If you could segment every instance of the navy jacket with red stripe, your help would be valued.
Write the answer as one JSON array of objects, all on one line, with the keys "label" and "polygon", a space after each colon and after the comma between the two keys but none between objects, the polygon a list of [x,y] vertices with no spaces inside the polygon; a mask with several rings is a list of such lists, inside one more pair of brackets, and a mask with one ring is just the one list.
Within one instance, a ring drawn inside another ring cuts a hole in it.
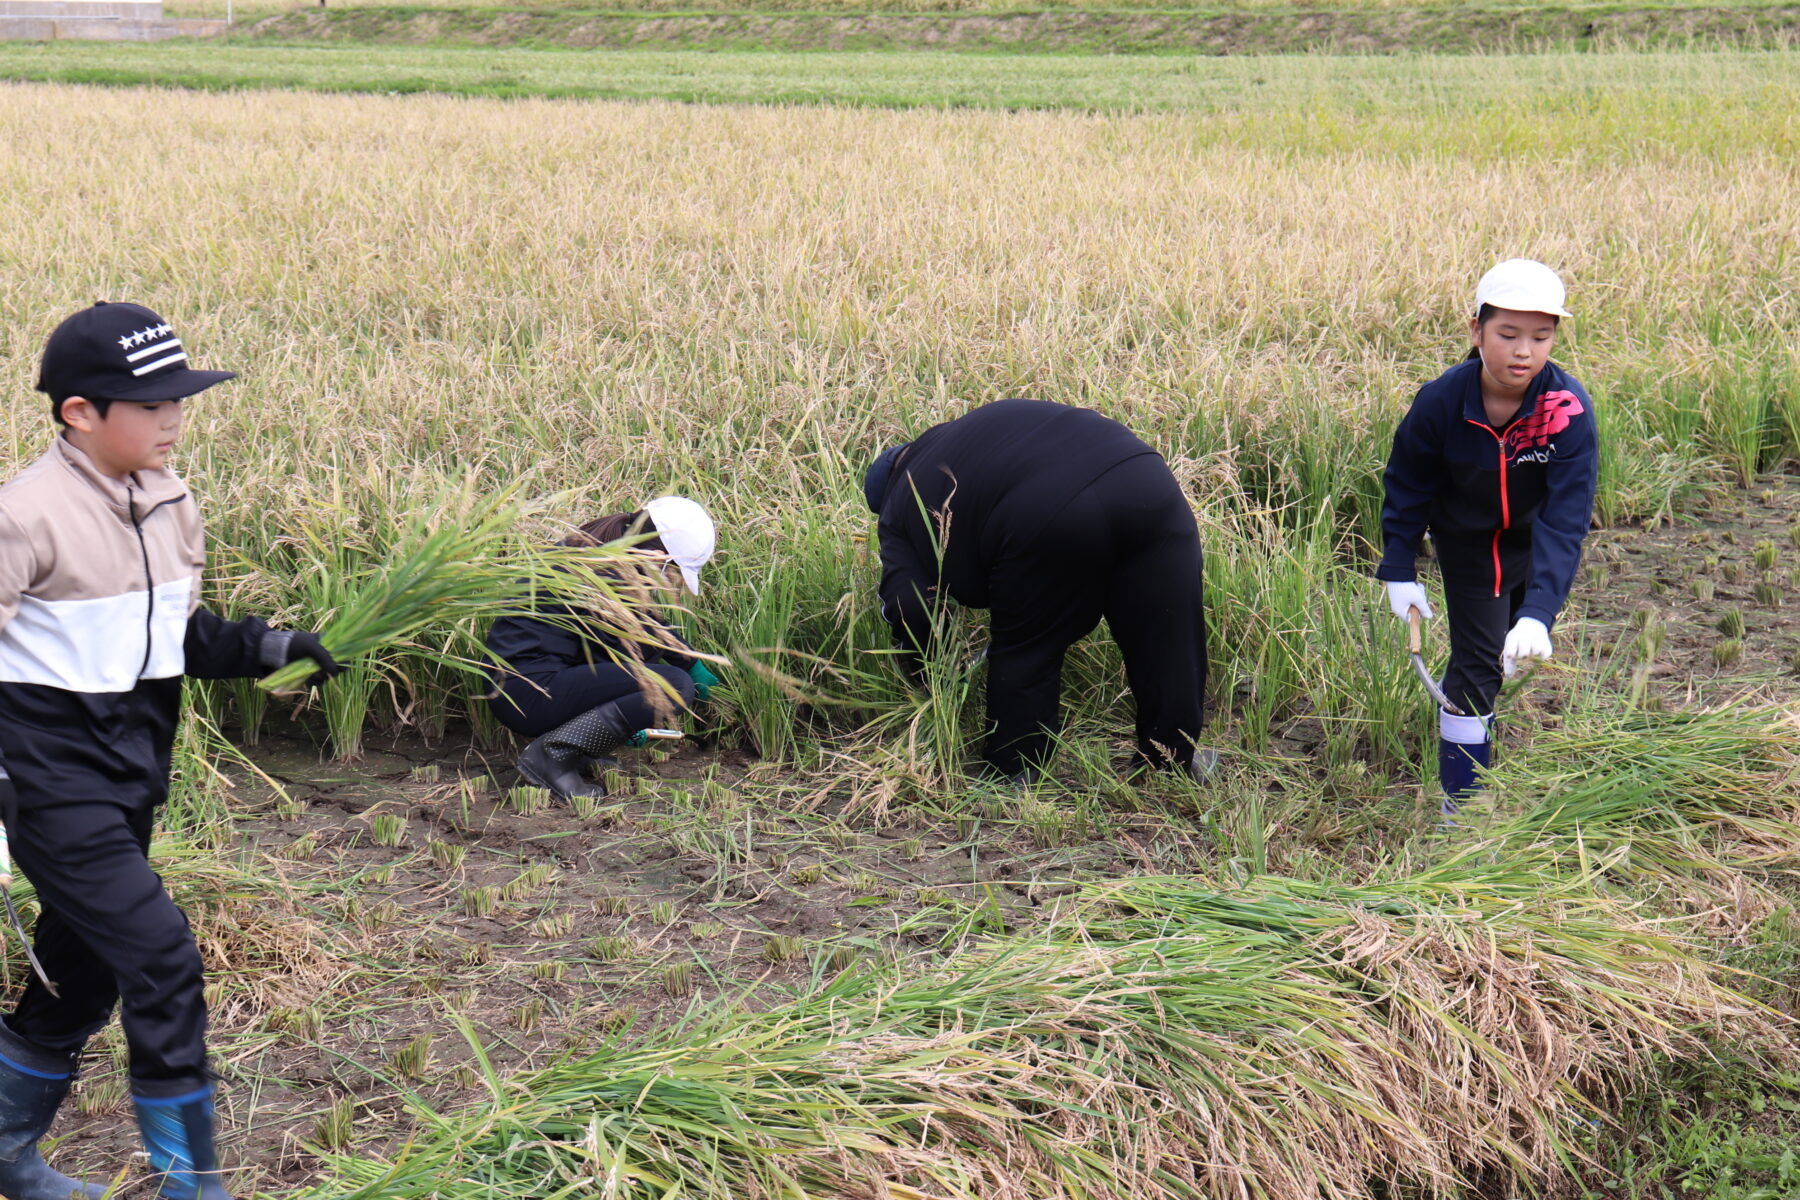
[{"label": "navy jacket with red stripe", "polygon": [[1479,359],[1470,358],[1423,387],[1397,429],[1386,470],[1382,526],[1385,553],[1375,575],[1383,581],[1412,581],[1423,534],[1429,529],[1449,588],[1458,592],[1498,595],[1526,581],[1526,595],[1517,615],[1553,625],[1573,583],[1590,520],[1597,479],[1597,438],[1592,403],[1579,381],[1554,363],[1548,363],[1532,382],[1516,416],[1501,429],[1489,425],[1481,396]]}]

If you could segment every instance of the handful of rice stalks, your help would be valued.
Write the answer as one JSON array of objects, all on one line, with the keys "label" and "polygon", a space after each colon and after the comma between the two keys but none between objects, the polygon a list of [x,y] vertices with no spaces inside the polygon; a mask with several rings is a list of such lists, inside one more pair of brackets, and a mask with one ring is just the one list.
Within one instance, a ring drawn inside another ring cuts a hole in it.
[{"label": "handful of rice stalks", "polygon": [[[629,581],[642,575],[643,558],[627,541],[580,547],[542,544],[522,535],[521,524],[558,500],[522,500],[519,485],[481,494],[469,478],[407,521],[385,559],[362,569],[336,589],[344,598],[328,616],[320,637],[334,657],[345,663],[395,649],[472,672],[488,664],[450,650],[456,632],[470,632],[479,622],[524,613],[553,623],[598,626],[628,642],[665,644],[668,636],[659,623],[638,617],[649,590]],[[258,682],[264,690],[280,693],[299,690],[317,666],[305,660],[286,665]],[[335,556],[321,547],[314,560],[329,563]],[[583,615],[576,617],[557,616],[559,606]]]}]

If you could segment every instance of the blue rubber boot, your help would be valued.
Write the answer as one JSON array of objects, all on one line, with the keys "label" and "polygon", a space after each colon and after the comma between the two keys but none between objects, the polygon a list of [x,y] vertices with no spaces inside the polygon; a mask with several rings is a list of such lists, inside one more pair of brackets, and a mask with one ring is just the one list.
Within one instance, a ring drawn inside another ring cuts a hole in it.
[{"label": "blue rubber boot", "polygon": [[133,1098],[141,1135],[154,1169],[161,1174],[157,1191],[152,1194],[165,1200],[232,1200],[224,1186],[215,1148],[212,1091],[210,1085],[200,1091],[173,1098]]},{"label": "blue rubber boot", "polygon": [[0,1021],[0,1195],[10,1200],[102,1200],[106,1189],[87,1185],[46,1165],[36,1146],[49,1128],[74,1079],[75,1056],[46,1051],[21,1038]]},{"label": "blue rubber boot", "polygon": [[1455,716],[1440,709],[1440,734],[1439,757],[1440,780],[1444,796],[1440,812],[1446,817],[1454,816],[1462,802],[1481,790],[1478,784],[1478,773],[1491,766],[1491,715],[1473,716]]}]

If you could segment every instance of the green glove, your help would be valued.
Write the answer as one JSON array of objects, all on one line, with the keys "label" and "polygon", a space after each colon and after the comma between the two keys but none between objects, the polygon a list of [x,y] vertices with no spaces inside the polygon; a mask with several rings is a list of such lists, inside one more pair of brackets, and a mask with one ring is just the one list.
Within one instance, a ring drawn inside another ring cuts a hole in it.
[{"label": "green glove", "polygon": [[703,661],[695,661],[691,667],[689,673],[694,682],[697,698],[702,702],[708,702],[712,688],[720,682]]}]

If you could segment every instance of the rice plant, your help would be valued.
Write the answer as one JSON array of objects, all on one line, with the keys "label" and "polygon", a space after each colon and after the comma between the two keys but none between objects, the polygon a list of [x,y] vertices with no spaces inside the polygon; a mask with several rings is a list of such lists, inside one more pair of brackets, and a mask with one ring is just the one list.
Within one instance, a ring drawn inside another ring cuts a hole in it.
[{"label": "rice plant", "polygon": [[354,1096],[343,1096],[332,1102],[314,1124],[312,1141],[321,1151],[342,1151],[351,1144],[355,1130],[356,1102]]},{"label": "rice plant", "polygon": [[405,844],[408,824],[402,815],[390,813],[379,813],[370,817],[369,821],[371,836],[376,845],[387,847],[397,847]]},{"label": "rice plant", "polygon": [[[487,666],[470,635],[475,625],[510,612],[531,611],[546,600],[586,614],[629,640],[654,640],[656,636],[634,618],[627,594],[603,569],[633,563],[629,545],[581,548],[550,546],[521,537],[520,525],[554,498],[525,501],[522,482],[484,490],[472,474],[444,487],[424,505],[380,534],[327,532],[316,523],[282,547],[276,561],[258,568],[296,570],[313,612],[327,615],[321,637],[347,670],[319,695],[339,758],[357,758],[372,696],[378,685],[407,686],[405,673],[396,675],[395,652],[414,662],[414,676],[446,670],[476,675]],[[302,661],[274,672],[259,684],[270,693],[300,687],[315,669]],[[444,690],[434,685],[421,690],[435,696]]]},{"label": "rice plant", "polygon": [[501,898],[508,901],[516,901],[529,898],[554,879],[558,875],[555,867],[540,863],[527,868],[498,889]]},{"label": "rice plant", "polygon": [[585,794],[576,794],[569,797],[570,809],[579,820],[603,825],[613,823],[618,812],[617,806],[603,806],[601,797]]},{"label": "rice plant", "polygon": [[589,953],[596,961],[604,963],[620,961],[636,955],[637,948],[632,939],[620,936],[602,936],[591,940],[588,946]]},{"label": "rice plant", "polygon": [[566,937],[572,932],[575,918],[572,912],[563,912],[541,918],[532,925],[533,936],[541,939],[553,941]]},{"label": "rice plant", "polygon": [[432,1034],[418,1034],[388,1056],[388,1062],[391,1068],[403,1078],[415,1080],[424,1079],[429,1066],[434,1038]]},{"label": "rice plant", "polygon": [[512,1009],[512,1024],[523,1033],[529,1033],[537,1029],[543,1018],[546,1008],[545,1001],[540,997],[535,997]]},{"label": "rice plant", "polygon": [[765,941],[762,953],[766,961],[777,964],[791,961],[799,957],[804,949],[804,939],[791,935],[770,935]]},{"label": "rice plant", "polygon": [[510,789],[507,794],[508,803],[512,810],[522,816],[537,815],[548,810],[551,803],[551,794],[549,789],[530,785],[519,785]]}]

